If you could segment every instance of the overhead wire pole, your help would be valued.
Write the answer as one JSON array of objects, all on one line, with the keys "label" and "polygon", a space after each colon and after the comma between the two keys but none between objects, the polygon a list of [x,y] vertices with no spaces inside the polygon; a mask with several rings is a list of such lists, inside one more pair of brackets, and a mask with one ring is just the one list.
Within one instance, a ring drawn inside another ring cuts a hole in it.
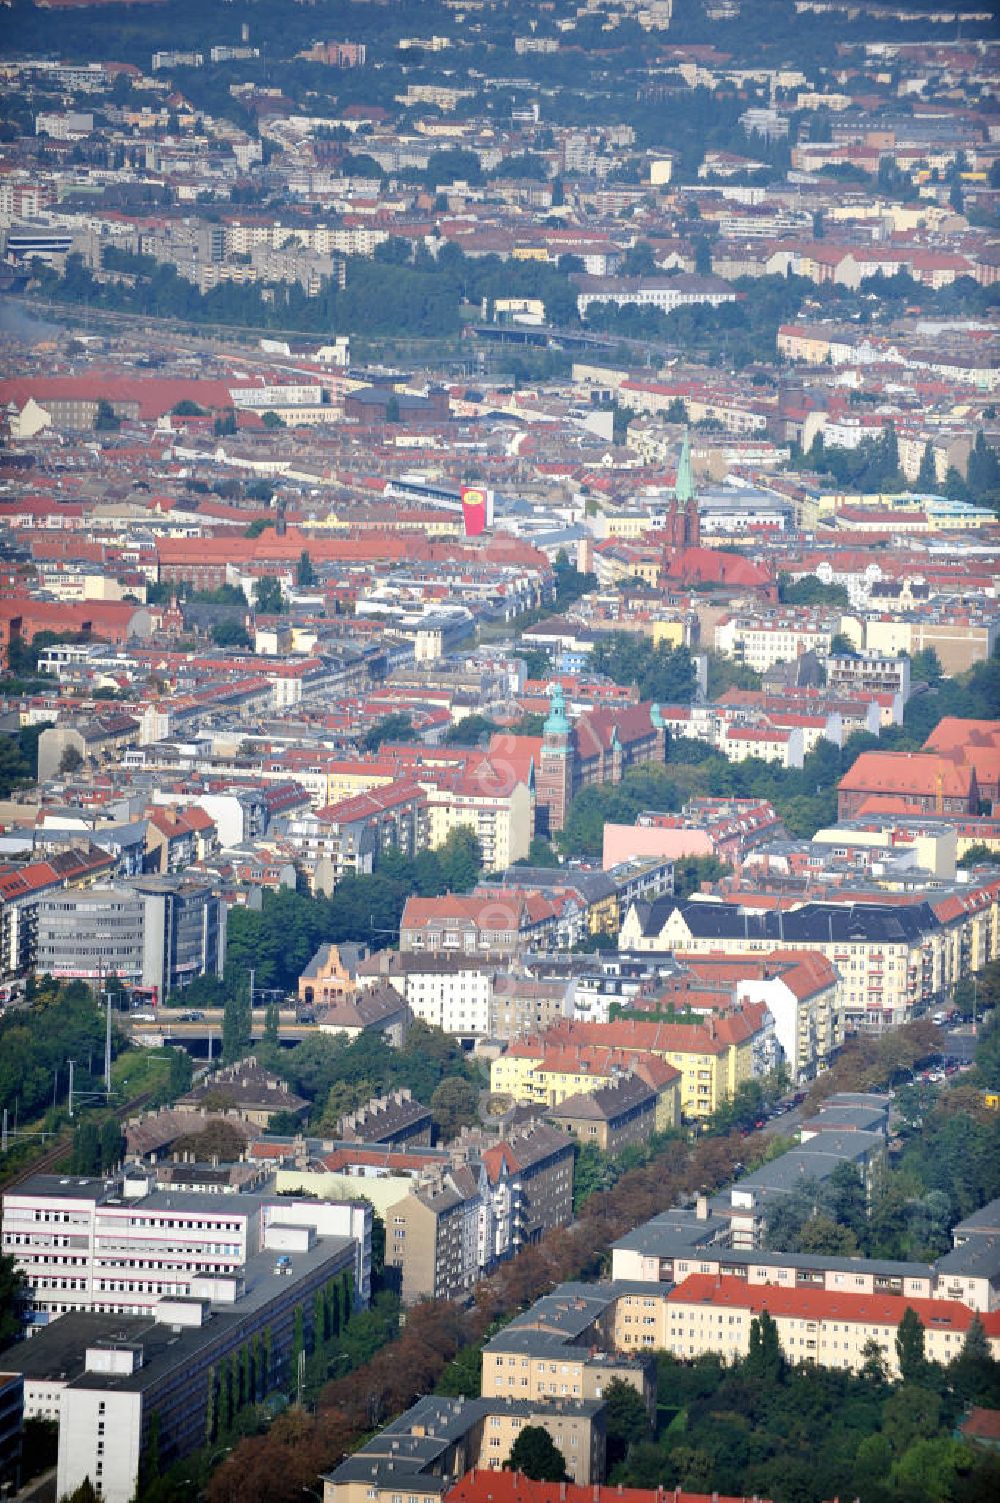
[{"label": "overhead wire pole", "polygon": [[106,1096],[110,1101],[111,1089],[111,993],[110,988],[105,992],[106,1008],[105,1070],[105,1082]]}]

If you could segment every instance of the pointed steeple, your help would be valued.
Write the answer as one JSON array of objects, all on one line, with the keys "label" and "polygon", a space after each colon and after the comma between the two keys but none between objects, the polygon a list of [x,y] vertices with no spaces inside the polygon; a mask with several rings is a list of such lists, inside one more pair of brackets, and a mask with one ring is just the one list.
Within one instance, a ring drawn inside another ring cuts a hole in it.
[{"label": "pointed steeple", "polygon": [[674,492],[675,499],[679,502],[686,503],[694,499],[695,495],[695,490],[691,465],[690,443],[688,435],[685,431],[678,463]]}]

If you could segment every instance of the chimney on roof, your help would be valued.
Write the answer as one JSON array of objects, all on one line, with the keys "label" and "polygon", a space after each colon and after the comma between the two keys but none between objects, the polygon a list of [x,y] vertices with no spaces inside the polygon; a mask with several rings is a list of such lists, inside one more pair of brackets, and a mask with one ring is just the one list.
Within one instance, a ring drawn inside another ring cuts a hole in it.
[{"label": "chimney on roof", "polygon": [[696,1199],[696,1204],[695,1209],[696,1219],[700,1221],[707,1221],[709,1212],[709,1206],[708,1197],[703,1194],[699,1194]]}]

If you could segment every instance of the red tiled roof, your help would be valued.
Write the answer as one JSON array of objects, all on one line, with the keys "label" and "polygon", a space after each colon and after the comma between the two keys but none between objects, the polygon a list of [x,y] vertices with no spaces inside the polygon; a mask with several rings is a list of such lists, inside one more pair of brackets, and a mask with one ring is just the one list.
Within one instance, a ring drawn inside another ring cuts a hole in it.
[{"label": "red tiled roof", "polygon": [[[908,1307],[913,1309],[926,1329],[965,1332],[975,1317],[975,1311],[959,1302],[892,1295],[844,1293],[811,1287],[788,1288],[775,1285],[749,1285],[742,1279],[697,1273],[688,1277],[668,1294],[668,1301],[678,1304],[696,1304],[718,1308],[743,1309],[756,1313],[766,1309],[773,1315],[810,1320],[836,1320],[848,1323],[889,1326],[898,1325]],[[1000,1335],[1000,1315],[1000,1311],[979,1315],[988,1335]]]},{"label": "red tiled roof", "polygon": [[[482,1470],[472,1469],[444,1494],[444,1503],[751,1503],[750,1498],[728,1495],[697,1493],[680,1490],[624,1488],[620,1486],[546,1482],[531,1479],[518,1472],[488,1469]],[[753,1503],[769,1503],[765,1498],[757,1498]]]},{"label": "red tiled roof", "polygon": [[965,800],[969,798],[972,785],[972,774],[970,768],[957,766],[951,758],[928,752],[888,752],[864,751],[840,780],[839,789],[843,792],[886,793],[896,795],[957,797]]}]

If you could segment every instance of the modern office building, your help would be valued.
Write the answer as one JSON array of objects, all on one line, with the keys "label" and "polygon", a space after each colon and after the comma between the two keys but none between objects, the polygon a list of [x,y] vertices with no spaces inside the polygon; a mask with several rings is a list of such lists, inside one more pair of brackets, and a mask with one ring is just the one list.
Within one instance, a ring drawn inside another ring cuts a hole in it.
[{"label": "modern office building", "polygon": [[152,1181],[142,1173],[105,1179],[37,1174],[3,1197],[2,1251],[16,1260],[33,1294],[32,1324],[37,1330],[70,1313],[89,1312],[151,1318],[162,1300],[192,1298],[234,1307],[246,1293],[248,1264],[266,1247],[273,1224],[312,1228],[317,1236],[351,1238],[356,1249],[354,1276],[358,1299],[366,1304],[370,1295],[371,1208],[365,1201],[317,1202],[247,1194],[225,1195],[152,1190]]},{"label": "modern office building", "polygon": [[55,977],[95,980],[112,973],[128,984],[153,989],[158,1000],[202,974],[222,975],[225,952],[225,912],[222,900],[208,884],[173,876],[147,876],[110,887],[53,892],[41,898],[37,912],[36,969]]},{"label": "modern office building", "polygon": [[191,1293],[161,1299],[152,1312],[139,1315],[80,1313],[70,1315],[6,1352],[3,1361],[23,1378],[26,1415],[59,1420],[57,1495],[63,1498],[89,1477],[103,1503],[130,1503],[154,1438],[158,1464],[165,1467],[211,1439],[220,1407],[257,1402],[278,1386],[287,1385],[299,1322],[306,1351],[313,1347],[315,1314],[352,1291],[359,1249],[353,1237],[326,1236],[276,1218],[264,1230],[262,1247],[243,1266],[238,1298],[230,1300],[223,1289],[197,1288]]}]

